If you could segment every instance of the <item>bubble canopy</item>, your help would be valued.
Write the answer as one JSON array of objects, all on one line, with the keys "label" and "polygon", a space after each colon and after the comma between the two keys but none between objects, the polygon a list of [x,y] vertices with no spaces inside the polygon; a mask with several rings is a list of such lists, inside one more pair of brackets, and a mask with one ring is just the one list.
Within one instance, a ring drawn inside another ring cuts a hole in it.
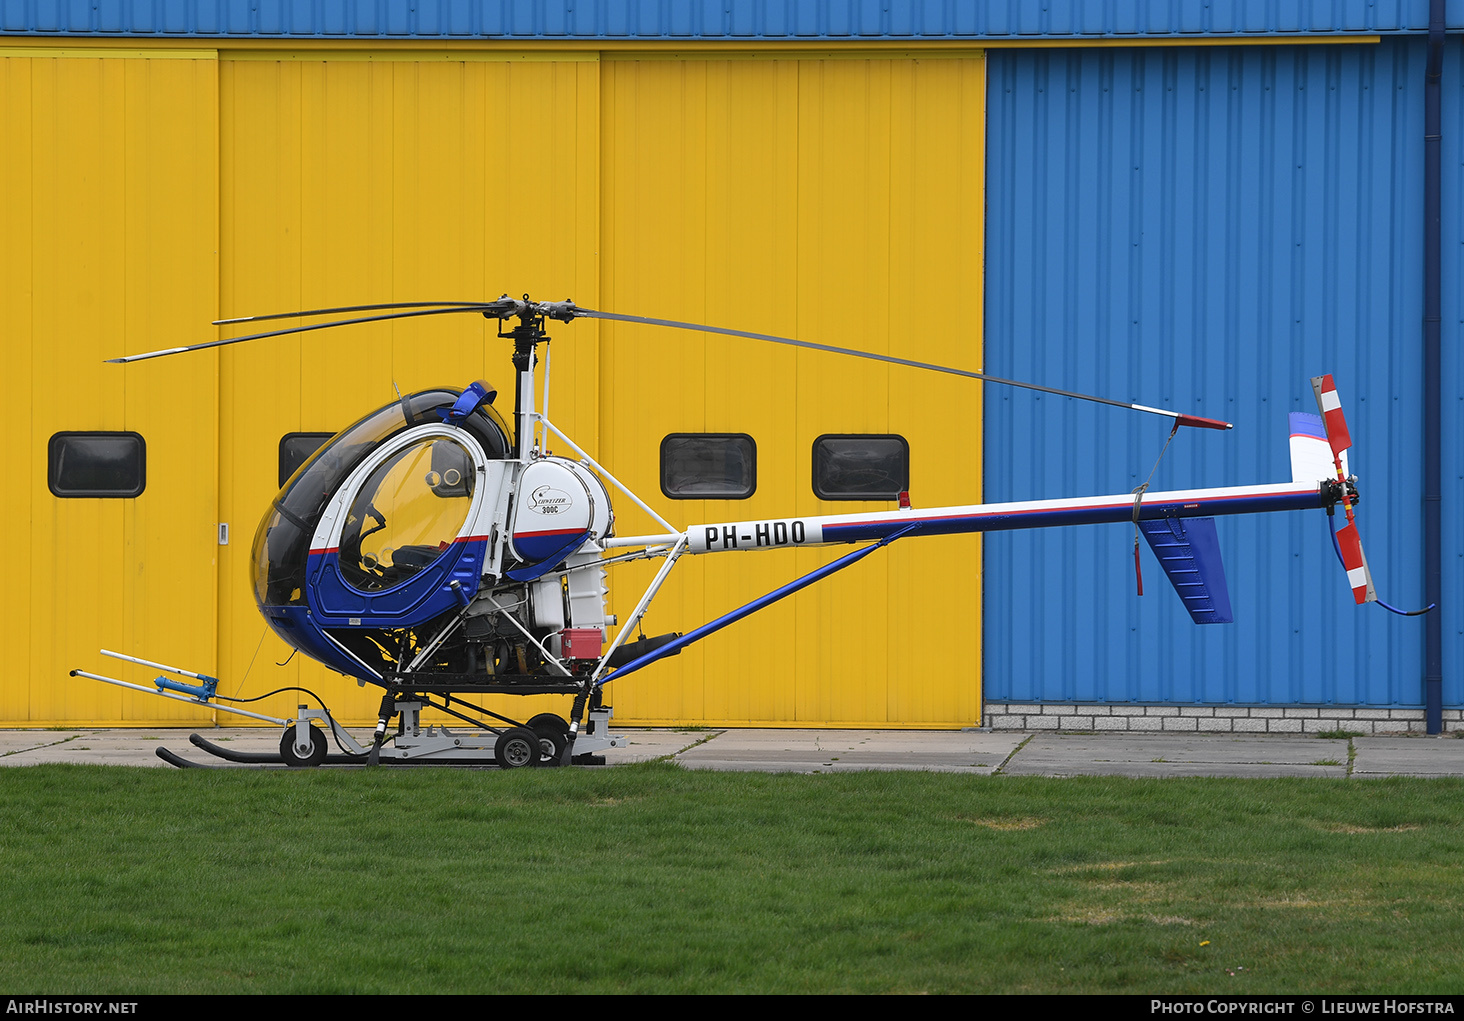
[{"label": "bubble canopy", "polygon": [[[381,443],[411,426],[441,423],[463,391],[444,388],[413,393],[369,414],[328,441],[285,483],[261,522],[254,539],[252,555],[252,583],[259,608],[305,605],[309,544],[329,500],[354,469]],[[462,421],[462,426],[475,436],[489,457],[506,458],[511,450],[511,429],[495,409],[485,404]],[[363,573],[359,583],[366,588],[381,584],[380,576],[369,581]],[[439,464],[437,468],[445,474],[453,469]]]},{"label": "bubble canopy", "polygon": [[358,591],[375,592],[393,588],[437,561],[458,534],[469,513],[475,481],[470,452],[453,439],[438,437],[418,440],[381,463],[350,497],[351,503],[340,538],[338,560],[343,581]]}]

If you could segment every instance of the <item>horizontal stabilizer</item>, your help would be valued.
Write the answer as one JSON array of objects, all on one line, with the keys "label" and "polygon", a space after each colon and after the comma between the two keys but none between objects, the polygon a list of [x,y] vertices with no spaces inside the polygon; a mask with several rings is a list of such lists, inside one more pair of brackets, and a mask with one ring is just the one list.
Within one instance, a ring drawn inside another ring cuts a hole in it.
[{"label": "horizontal stabilizer", "polygon": [[1162,567],[1195,623],[1199,624],[1230,623],[1233,619],[1214,518],[1164,518],[1140,521],[1138,525]]},{"label": "horizontal stabilizer", "polygon": [[[1323,419],[1319,416],[1298,412],[1289,413],[1290,435],[1289,441],[1292,482],[1312,482],[1335,481],[1338,476],[1332,448],[1328,441]],[[1344,450],[1341,455],[1344,477],[1348,470],[1347,455]]]}]

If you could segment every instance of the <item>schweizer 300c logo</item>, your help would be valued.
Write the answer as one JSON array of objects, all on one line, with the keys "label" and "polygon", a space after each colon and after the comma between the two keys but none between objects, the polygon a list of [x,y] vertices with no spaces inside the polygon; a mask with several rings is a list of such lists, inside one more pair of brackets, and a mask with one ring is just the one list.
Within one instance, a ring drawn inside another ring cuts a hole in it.
[{"label": "schweizer 300c logo", "polygon": [[535,489],[530,493],[529,502],[531,510],[543,515],[553,515],[563,513],[572,507],[572,499],[569,494],[546,485]]}]

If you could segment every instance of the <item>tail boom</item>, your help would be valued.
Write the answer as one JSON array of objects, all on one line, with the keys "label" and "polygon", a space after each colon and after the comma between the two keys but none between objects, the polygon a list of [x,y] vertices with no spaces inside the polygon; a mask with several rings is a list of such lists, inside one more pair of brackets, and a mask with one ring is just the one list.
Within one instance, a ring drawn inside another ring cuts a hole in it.
[{"label": "tail boom", "polygon": [[[1134,516],[1134,496],[1130,494],[1068,499],[1018,502],[858,514],[799,517],[697,525],[686,530],[687,552],[699,553],[780,548],[877,541],[917,525],[911,534],[923,536],[1131,521]],[[1139,520],[1204,517],[1226,514],[1262,513],[1319,508],[1329,503],[1324,487],[1314,481],[1268,485],[1148,493],[1139,505]],[[666,541],[667,536],[611,538],[607,546],[646,546]]]}]

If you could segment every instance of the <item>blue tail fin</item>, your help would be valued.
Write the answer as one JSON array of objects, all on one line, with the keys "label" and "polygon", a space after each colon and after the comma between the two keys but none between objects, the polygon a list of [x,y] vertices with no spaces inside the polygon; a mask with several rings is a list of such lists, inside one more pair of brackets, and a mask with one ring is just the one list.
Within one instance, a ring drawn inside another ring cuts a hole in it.
[{"label": "blue tail fin", "polygon": [[1192,618],[1196,624],[1231,623],[1233,617],[1213,518],[1163,519],[1139,521],[1139,527]]}]

